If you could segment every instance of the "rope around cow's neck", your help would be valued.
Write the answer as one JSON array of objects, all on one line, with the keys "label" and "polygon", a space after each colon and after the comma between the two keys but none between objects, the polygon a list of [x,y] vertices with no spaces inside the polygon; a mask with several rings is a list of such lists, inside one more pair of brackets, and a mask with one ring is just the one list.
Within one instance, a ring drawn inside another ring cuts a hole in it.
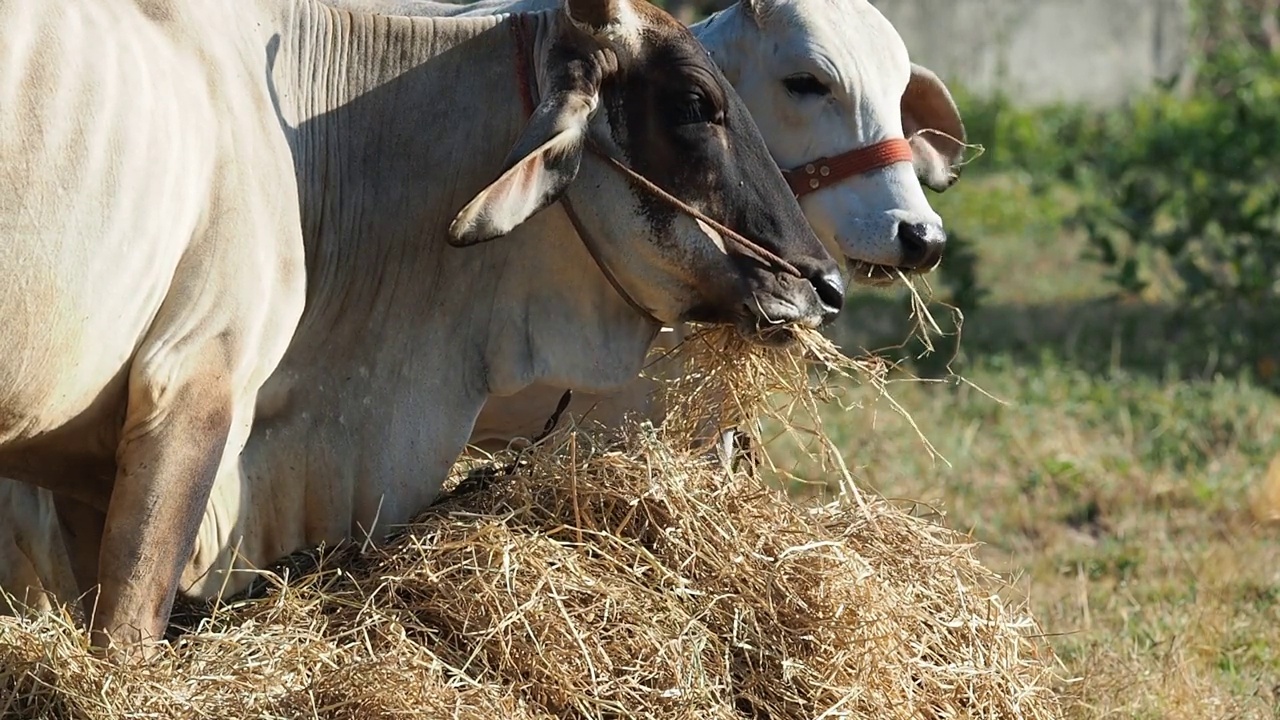
[{"label": "rope around cow's neck", "polygon": [[[562,195],[560,202],[571,224],[583,242],[584,246],[609,283],[628,305],[653,325],[653,337],[663,324],[649,309],[634,299],[618,280],[604,260],[590,235],[586,233],[578,217],[566,195]],[[523,13],[513,17],[511,26],[515,42],[514,62],[517,76],[517,83],[525,116],[531,115],[536,107],[533,95],[533,83],[529,73],[529,56],[525,25],[527,18]],[[571,391],[567,391],[560,401],[566,403]],[[549,422],[558,421],[558,412]]]}]

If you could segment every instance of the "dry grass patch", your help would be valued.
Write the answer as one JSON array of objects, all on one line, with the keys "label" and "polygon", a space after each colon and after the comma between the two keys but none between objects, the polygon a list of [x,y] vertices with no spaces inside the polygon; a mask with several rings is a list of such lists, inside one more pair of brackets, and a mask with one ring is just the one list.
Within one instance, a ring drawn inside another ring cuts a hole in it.
[{"label": "dry grass patch", "polygon": [[[1003,581],[979,564],[967,539],[851,486],[838,503],[800,505],[743,472],[733,471],[694,440],[707,428],[705,413],[733,406],[746,416],[815,411],[830,380],[807,370],[818,357],[827,373],[861,373],[869,369],[840,358],[818,338],[806,337],[804,354],[744,347],[729,334],[698,335],[685,349],[696,372],[677,383],[668,403],[672,421],[660,429],[634,423],[617,434],[568,428],[530,449],[496,459],[499,472],[473,474],[413,524],[376,547],[346,546],[297,558],[272,578],[262,596],[220,607],[149,667],[132,670],[87,656],[80,630],[53,615],[0,622],[0,698],[4,717],[232,717],[881,718],[1055,718],[1061,716],[1052,688],[1059,667],[1025,608],[1000,598]],[[784,390],[797,399],[781,407],[771,399]]]},{"label": "dry grass patch", "polygon": [[[1017,579],[1009,597],[1026,601],[1070,675],[1081,679],[1066,686],[1066,715],[1072,719],[1272,720],[1280,707],[1280,532],[1272,520],[1280,429],[1280,398],[1247,382],[1189,382],[1123,373],[1101,377],[1056,361],[1030,366],[998,358],[969,365],[965,374],[1004,400],[1000,404],[971,388],[900,384],[890,388],[951,464],[933,461],[921,451],[912,427],[889,413],[828,413],[824,429],[860,474],[860,482],[887,496],[916,498],[945,514],[948,525],[969,532],[982,543],[977,556],[988,567]],[[797,473],[805,480],[822,483],[824,473],[797,460]]]}]

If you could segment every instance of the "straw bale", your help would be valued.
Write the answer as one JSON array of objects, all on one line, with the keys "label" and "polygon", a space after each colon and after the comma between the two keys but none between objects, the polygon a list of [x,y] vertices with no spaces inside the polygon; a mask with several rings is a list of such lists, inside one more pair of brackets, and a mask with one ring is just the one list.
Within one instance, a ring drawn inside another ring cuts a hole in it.
[{"label": "straw bale", "polygon": [[[690,374],[669,386],[667,423],[657,428],[638,420],[619,431],[565,427],[531,448],[498,456],[487,473],[472,473],[419,519],[378,545],[348,544],[295,557],[264,579],[265,593],[219,607],[176,640],[172,650],[145,668],[131,669],[91,657],[69,616],[39,615],[0,621],[0,717],[647,718],[1053,718],[1060,712],[1052,691],[1059,667],[1025,609],[1001,599],[1002,581],[977,562],[968,539],[842,481],[846,494],[834,502],[802,504],[723,463],[702,445],[708,421],[730,409],[747,422],[765,412],[811,410],[831,397],[829,372],[877,375],[881,370],[839,359],[819,339],[806,338],[802,351],[743,347],[727,333],[707,333],[688,345]],[[822,358],[821,373],[810,372],[813,357]]]}]

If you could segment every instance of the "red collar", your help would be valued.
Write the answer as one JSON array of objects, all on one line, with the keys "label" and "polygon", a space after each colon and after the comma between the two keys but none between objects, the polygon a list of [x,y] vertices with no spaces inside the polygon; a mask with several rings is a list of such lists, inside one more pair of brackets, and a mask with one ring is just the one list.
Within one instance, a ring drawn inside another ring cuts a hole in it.
[{"label": "red collar", "polygon": [[911,162],[913,158],[911,146],[905,138],[892,138],[834,156],[819,159],[793,169],[783,171],[783,175],[797,198],[848,178],[863,174],[901,162]]}]

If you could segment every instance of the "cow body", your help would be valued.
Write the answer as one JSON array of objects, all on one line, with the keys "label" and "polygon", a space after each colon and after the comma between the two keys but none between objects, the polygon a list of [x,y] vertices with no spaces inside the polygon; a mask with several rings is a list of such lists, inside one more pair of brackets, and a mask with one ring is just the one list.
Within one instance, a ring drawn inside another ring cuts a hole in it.
[{"label": "cow body", "polygon": [[[740,91],[779,166],[790,167],[862,147],[876,138],[870,131],[900,121],[904,133],[933,128],[965,139],[955,107],[922,68],[914,67],[905,91],[890,82],[866,87],[862,78],[882,71],[897,79],[905,60],[896,53],[890,28],[875,19],[863,21],[870,8],[863,0],[817,3],[807,0],[738,3],[690,28]],[[801,198],[802,208],[826,245],[844,255],[855,281],[869,278],[862,269],[879,258],[893,232],[884,229],[895,218],[925,225],[938,222],[915,182],[899,166],[845,181]],[[67,600],[77,595],[56,530],[48,525],[53,503],[49,491],[0,479],[10,498],[0,503],[9,516],[0,550],[0,587],[20,592],[25,587],[42,587]],[[281,514],[261,513],[251,522],[237,483],[218,485],[202,525],[195,560],[184,571],[184,587],[205,593],[216,582],[204,572],[220,563],[222,541],[238,531],[265,547],[284,548],[323,534],[299,529],[277,530]],[[487,397],[469,441],[487,450],[499,449],[514,439],[533,437],[544,428],[566,388],[540,379],[525,388]],[[567,414],[613,426],[629,412],[660,420],[662,410],[653,405],[651,382],[640,379],[604,393],[573,392]],[[552,7],[555,0],[486,0],[465,6],[418,0],[329,0],[338,7],[389,15],[490,16],[501,12]],[[932,188],[943,189],[957,148],[929,144],[930,134],[911,138],[920,172]],[[786,80],[819,67],[846,80],[834,100],[793,93]],[[334,535],[350,529],[354,516],[347,505],[327,501],[311,505],[297,525],[332,526]],[[267,412],[275,411],[289,394],[282,374],[263,397]],[[659,334],[655,346],[668,349],[684,338],[687,327],[675,323],[673,331]],[[323,498],[352,496],[341,480],[316,495]],[[369,401],[376,407],[382,400],[369,389]],[[336,425],[353,427],[349,415]],[[110,437],[99,440],[100,447],[111,447]]]},{"label": "cow body", "polygon": [[[63,514],[95,518],[70,540],[77,574],[99,580],[106,589],[97,612],[110,619],[167,616],[168,602],[143,585],[168,581],[181,566],[198,518],[189,509],[203,505],[218,469],[231,467],[249,429],[257,390],[281,356],[303,307],[303,250],[289,148],[274,120],[271,101],[261,81],[263,66],[249,51],[267,38],[192,32],[180,7],[169,3],[117,1],[55,5],[28,1],[0,4],[0,25],[9,51],[0,71],[0,179],[0,221],[3,318],[0,333],[0,473],[51,489],[64,503]],[[210,26],[241,22],[230,9],[209,3],[199,13]]]}]

